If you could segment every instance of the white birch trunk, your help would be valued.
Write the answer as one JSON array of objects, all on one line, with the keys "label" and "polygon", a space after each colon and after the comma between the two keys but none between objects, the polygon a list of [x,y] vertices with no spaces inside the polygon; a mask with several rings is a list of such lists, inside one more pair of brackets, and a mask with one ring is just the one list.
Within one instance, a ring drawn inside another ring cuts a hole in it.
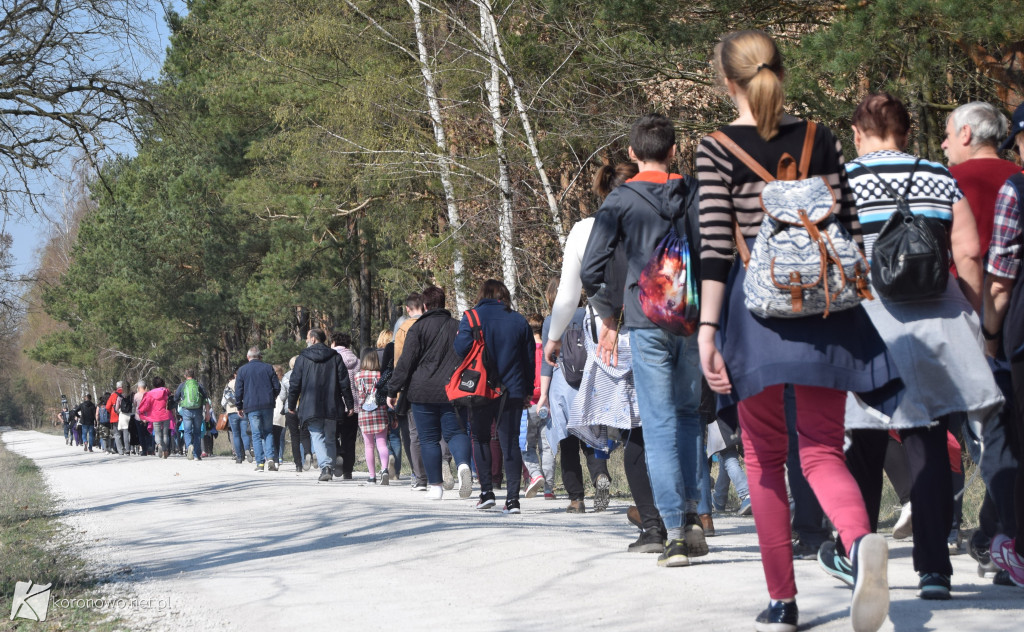
[{"label": "white birch trunk", "polygon": [[494,139],[497,152],[499,175],[498,179],[500,196],[499,227],[499,238],[504,282],[510,293],[513,308],[518,309],[516,294],[518,274],[513,245],[514,238],[512,194],[504,136],[500,98],[500,73],[494,50],[495,34],[489,11],[481,4],[480,8],[481,20],[481,36],[488,49],[488,56],[490,60],[491,74],[487,84],[489,107],[494,133]]},{"label": "white birch trunk", "polygon": [[552,226],[561,246],[565,245],[566,236],[561,222],[559,206],[546,173],[537,145],[527,111],[504,55],[496,23],[491,8],[490,0],[478,0],[481,12],[481,19],[486,21],[490,24],[491,42],[492,50],[487,52],[492,56],[492,69],[495,68],[494,57],[500,62],[510,89],[517,112],[520,117],[528,147],[533,158],[534,164],[542,185],[549,208],[552,220]]},{"label": "white birch trunk", "polygon": [[[421,4],[419,0],[406,0],[412,10],[417,43],[419,64],[424,82],[437,150],[440,175],[446,201],[448,218],[451,230],[456,231],[462,226],[455,198],[451,175],[451,159],[441,115],[440,106],[436,93],[435,84],[427,53],[424,31],[421,16]],[[460,313],[469,308],[464,292],[464,262],[461,248],[456,235],[453,247],[453,265],[456,305]]]}]

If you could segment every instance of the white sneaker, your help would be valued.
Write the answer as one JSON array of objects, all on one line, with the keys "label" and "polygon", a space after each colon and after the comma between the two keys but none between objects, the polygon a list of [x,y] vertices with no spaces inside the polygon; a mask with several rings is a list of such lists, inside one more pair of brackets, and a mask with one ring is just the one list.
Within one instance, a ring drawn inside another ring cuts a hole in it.
[{"label": "white sneaker", "polygon": [[441,463],[442,477],[443,481],[442,485],[444,490],[450,490],[454,488],[455,480],[452,474],[450,464],[442,458]]},{"label": "white sneaker", "polygon": [[440,485],[428,485],[426,496],[428,500],[438,501],[442,500],[443,496],[443,487]]},{"label": "white sneaker", "polygon": [[472,487],[473,483],[471,470],[469,464],[460,464],[458,468],[459,492],[459,498],[469,498],[472,494]]},{"label": "white sneaker", "polygon": [[851,557],[855,582],[850,611],[852,628],[856,632],[876,632],[887,618],[889,607],[889,591],[887,576],[888,551],[886,541],[881,535],[872,533],[863,536],[855,543]]},{"label": "white sneaker", "polygon": [[909,502],[902,506],[901,512],[899,517],[893,528],[892,535],[893,539],[898,540],[904,539],[912,535],[912,512],[911,503]]}]

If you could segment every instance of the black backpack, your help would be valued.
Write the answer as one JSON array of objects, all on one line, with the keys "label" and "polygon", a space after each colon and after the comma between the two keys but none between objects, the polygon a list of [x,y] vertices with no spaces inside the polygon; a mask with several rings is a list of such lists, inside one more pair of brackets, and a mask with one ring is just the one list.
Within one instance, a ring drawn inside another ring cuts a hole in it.
[{"label": "black backpack", "polygon": [[120,413],[130,415],[133,411],[134,403],[132,398],[126,395],[122,394],[120,397],[118,409]]},{"label": "black backpack", "polygon": [[[584,339],[585,332],[582,326],[572,320],[561,338],[562,345],[559,357],[559,366],[567,383],[575,389],[579,388],[582,382],[585,364],[588,356]],[[596,344],[597,338],[593,312],[591,310],[591,320],[592,338]]]}]

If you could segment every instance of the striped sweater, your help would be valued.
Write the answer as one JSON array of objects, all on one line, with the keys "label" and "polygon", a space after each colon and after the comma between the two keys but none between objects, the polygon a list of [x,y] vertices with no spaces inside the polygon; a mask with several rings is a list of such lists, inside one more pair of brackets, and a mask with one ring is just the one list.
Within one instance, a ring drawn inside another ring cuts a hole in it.
[{"label": "striped sweater", "polygon": [[[763,216],[759,197],[765,183],[736,157],[729,153],[714,139],[709,136],[703,139],[697,148],[696,165],[700,197],[701,262],[703,279],[726,282],[736,255],[733,222],[737,222],[744,237],[751,238],[757,235]],[[825,176],[840,203],[837,213],[839,219],[858,244],[862,243],[861,230],[844,168],[841,144],[828,129],[819,125],[816,131],[809,171],[811,176]],[[755,127],[747,125],[728,125],[720,129],[771,173],[776,173],[779,160],[786,152],[799,161],[806,130],[806,122],[787,115],[780,126],[779,135],[766,142],[758,135]]]}]

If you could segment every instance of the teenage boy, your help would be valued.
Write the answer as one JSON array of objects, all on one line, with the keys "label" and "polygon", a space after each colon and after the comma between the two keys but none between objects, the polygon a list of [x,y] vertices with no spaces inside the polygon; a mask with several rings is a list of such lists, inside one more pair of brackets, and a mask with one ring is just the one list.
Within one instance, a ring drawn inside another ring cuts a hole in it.
[{"label": "teenage boy", "polygon": [[[692,177],[668,173],[675,158],[675,132],[672,124],[664,115],[648,114],[635,122],[629,135],[629,158],[638,164],[639,174],[612,192],[599,209],[582,263],[581,280],[589,297],[600,291],[605,283],[605,269],[617,246],[624,248],[629,264],[625,283],[623,327],[629,332],[636,392],[647,451],[646,459],[655,501],[668,533],[664,551],[657,562],[663,566],[687,566],[691,557],[707,555],[708,549],[697,511],[699,497],[698,478],[698,450],[703,438],[699,415],[701,382],[696,335],[680,336],[661,329],[644,315],[639,300],[638,277],[673,224],[678,234],[695,237],[699,199],[697,183]],[[599,302],[593,303],[605,325],[597,350],[602,362],[616,364],[617,323]]]}]

